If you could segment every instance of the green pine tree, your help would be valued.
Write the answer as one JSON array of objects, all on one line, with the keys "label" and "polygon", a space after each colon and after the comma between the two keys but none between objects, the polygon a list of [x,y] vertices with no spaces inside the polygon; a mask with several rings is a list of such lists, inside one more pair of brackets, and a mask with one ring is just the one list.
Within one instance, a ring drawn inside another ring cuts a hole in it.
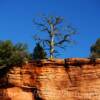
[{"label": "green pine tree", "polygon": [[47,54],[46,53],[44,50],[44,48],[39,44],[41,43],[37,43],[35,49],[34,47],[33,55],[33,59],[37,60],[40,59],[45,59]]},{"label": "green pine tree", "polygon": [[90,49],[91,51],[90,57],[93,58],[100,58],[100,38],[98,39],[97,39],[96,43],[93,45],[92,45]]}]

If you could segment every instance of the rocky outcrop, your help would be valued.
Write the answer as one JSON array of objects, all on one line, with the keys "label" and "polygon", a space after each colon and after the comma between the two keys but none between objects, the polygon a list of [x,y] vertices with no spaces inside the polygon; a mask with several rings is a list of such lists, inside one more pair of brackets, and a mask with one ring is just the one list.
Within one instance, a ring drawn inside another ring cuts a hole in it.
[{"label": "rocky outcrop", "polygon": [[7,69],[6,73],[3,73],[4,70],[1,70],[0,72],[4,74],[3,75],[0,79],[0,100],[99,100],[100,96],[100,61],[99,59],[95,59],[75,58],[70,58],[68,59],[63,59],[49,60],[33,61],[21,67],[17,67],[17,66],[10,68],[9,70]]}]

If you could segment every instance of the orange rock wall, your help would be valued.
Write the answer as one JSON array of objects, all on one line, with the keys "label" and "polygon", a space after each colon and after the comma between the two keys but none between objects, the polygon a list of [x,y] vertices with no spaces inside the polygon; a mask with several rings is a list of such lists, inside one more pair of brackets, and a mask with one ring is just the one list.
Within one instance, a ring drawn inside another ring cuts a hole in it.
[{"label": "orange rock wall", "polygon": [[99,59],[95,60],[93,59],[73,58],[69,58],[71,59],[60,60],[62,59],[52,60],[48,60],[34,61],[21,67],[12,67],[5,75],[5,76],[0,79],[0,100],[2,99],[3,100],[100,100],[100,61]]}]

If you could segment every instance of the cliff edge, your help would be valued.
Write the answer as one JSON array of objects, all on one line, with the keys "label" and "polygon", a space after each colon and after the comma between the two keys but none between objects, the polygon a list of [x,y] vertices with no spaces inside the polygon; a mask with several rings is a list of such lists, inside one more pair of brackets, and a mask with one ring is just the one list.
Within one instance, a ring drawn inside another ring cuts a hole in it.
[{"label": "cliff edge", "polygon": [[96,59],[78,58],[70,58],[66,59],[63,59],[47,60],[33,61],[21,67],[15,66],[9,69],[6,69],[7,70],[5,73],[5,69],[2,69],[0,71],[0,75],[1,73],[3,74],[0,78],[0,100],[100,100],[100,59]]}]

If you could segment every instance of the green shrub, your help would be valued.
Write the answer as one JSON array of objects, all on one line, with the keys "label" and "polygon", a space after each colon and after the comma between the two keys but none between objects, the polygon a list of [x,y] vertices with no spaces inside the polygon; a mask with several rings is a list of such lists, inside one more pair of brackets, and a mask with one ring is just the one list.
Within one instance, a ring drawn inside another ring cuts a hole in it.
[{"label": "green shrub", "polygon": [[20,66],[25,63],[26,59],[27,61],[28,59],[29,54],[28,54],[26,45],[21,43],[18,43],[14,45],[15,44],[11,44],[13,43],[9,40],[5,40],[7,41],[0,41],[0,64],[1,68],[3,66],[9,66],[7,67],[12,66],[16,66],[14,65],[19,66]]}]

